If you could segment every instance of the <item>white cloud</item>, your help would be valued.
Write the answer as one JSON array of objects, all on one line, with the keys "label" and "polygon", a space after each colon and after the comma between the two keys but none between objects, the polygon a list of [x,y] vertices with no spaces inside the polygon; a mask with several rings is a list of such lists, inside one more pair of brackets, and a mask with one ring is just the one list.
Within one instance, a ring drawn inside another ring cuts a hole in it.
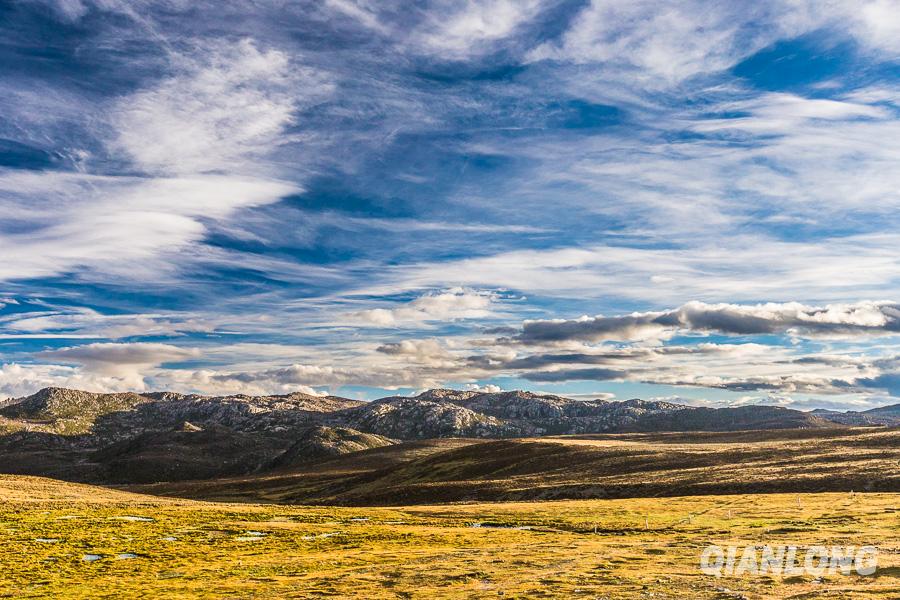
[{"label": "white cloud", "polygon": [[131,389],[130,384],[116,377],[105,376],[87,372],[83,369],[78,367],[55,365],[41,365],[10,363],[0,365],[0,396],[16,398],[32,394],[41,389],[48,387],[63,387],[95,392],[118,392]]},{"label": "white cloud", "polygon": [[74,307],[37,312],[15,313],[0,319],[0,337],[56,336],[61,337],[86,337],[115,339],[134,336],[172,336],[190,332],[212,332],[215,328],[214,324],[202,318],[173,314],[169,315],[155,314],[127,314],[105,315],[87,308]]},{"label": "white cloud", "polygon": [[858,6],[848,5],[852,11],[851,24],[857,37],[864,45],[887,52],[890,58],[900,57],[900,11],[895,0],[869,0]]},{"label": "white cloud", "polygon": [[0,171],[3,210],[10,220],[27,225],[27,232],[0,232],[0,254],[7,258],[0,267],[0,280],[31,278],[74,272],[98,272],[131,278],[158,278],[188,264],[192,256],[183,250],[196,247],[208,231],[204,221],[227,220],[239,209],[269,204],[302,188],[279,178],[264,157],[285,141],[284,128],[294,124],[294,112],[331,94],[332,86],[324,76],[276,50],[260,50],[251,39],[233,43],[196,43],[189,58],[171,53],[170,76],[113,102],[107,110],[111,137],[100,127],[97,132],[110,152],[128,160],[142,176],[110,176],[79,173]]},{"label": "white cloud", "polygon": [[325,0],[326,6],[347,16],[352,18],[369,29],[382,34],[390,34],[390,29],[379,20],[377,13],[367,0]]},{"label": "white cloud", "polygon": [[900,259],[895,250],[900,241],[900,236],[889,234],[847,236],[842,238],[789,242],[748,234],[722,235],[710,230],[709,240],[699,238],[682,247],[638,248],[604,245],[544,250],[516,250],[488,256],[436,263],[409,264],[386,270],[383,281],[358,289],[357,293],[386,294],[450,284],[475,288],[491,286],[556,297],[653,299],[657,302],[680,303],[694,298],[707,299],[728,298],[737,301],[754,301],[765,297],[777,302],[801,298],[816,301],[854,301],[861,296],[890,297],[900,293]]},{"label": "white cloud", "polygon": [[378,347],[376,351],[392,356],[406,357],[411,358],[420,362],[428,362],[445,359],[450,356],[448,352],[437,339],[432,338],[421,340],[403,340],[399,342],[385,344]]},{"label": "white cloud", "polygon": [[731,126],[735,128],[757,131],[761,133],[792,134],[790,127],[811,119],[839,121],[862,117],[874,119],[888,119],[893,116],[891,112],[881,107],[863,103],[825,99],[813,99],[786,93],[766,93],[749,100],[722,103],[716,107],[718,111],[750,113],[750,118],[737,118],[722,120],[707,120],[693,128],[697,130],[711,130]]},{"label": "white cloud", "polygon": [[143,390],[146,386],[145,379],[155,367],[168,363],[198,358],[201,354],[195,349],[187,349],[167,344],[155,343],[95,343],[86,345],[66,347],[37,353],[36,357],[45,360],[55,360],[69,364],[81,365],[85,372],[118,381],[121,390]]},{"label": "white cloud", "polygon": [[476,384],[469,384],[466,386],[466,390],[471,391],[482,393],[499,393],[504,391],[500,386],[493,384],[486,384],[482,385]]},{"label": "white cloud", "polygon": [[531,60],[551,59],[568,60],[578,63],[598,62],[607,64],[612,75],[624,79],[625,74],[653,87],[675,83],[697,74],[719,71],[732,65],[741,57],[763,47],[778,37],[793,22],[780,20],[757,32],[745,32],[745,38],[738,42],[742,29],[762,11],[757,7],[693,1],[667,5],[645,0],[623,3],[610,0],[593,0],[580,14],[560,42],[548,42],[531,52]]},{"label": "white cloud", "polygon": [[541,5],[540,0],[465,0],[461,2],[451,0],[433,3],[423,23],[411,37],[414,48],[449,58],[460,59],[482,52],[490,48],[492,44],[513,34],[517,28],[535,16]]},{"label": "white cloud", "polygon": [[581,12],[561,39],[542,44],[530,52],[530,60],[554,59],[581,63],[599,63],[604,65],[604,79],[614,79],[620,84],[656,89],[678,84],[692,76],[713,74],[731,67],[743,59],[781,39],[791,39],[827,26],[853,37],[864,47],[893,59],[900,47],[897,42],[900,25],[895,3],[891,0],[870,0],[860,4],[837,1],[779,0],[749,3],[727,3],[704,0],[690,0],[672,4],[662,4],[649,0],[622,2],[614,0],[593,0]]},{"label": "white cloud", "polygon": [[410,385],[420,380],[421,375],[409,370],[397,369],[374,373],[364,368],[341,368],[328,365],[302,364],[300,363],[260,370],[235,371],[231,370],[203,370],[191,372],[169,371],[166,376],[172,381],[195,388],[213,391],[218,388],[233,390],[236,384],[242,390],[252,390],[256,393],[285,392],[300,389],[308,390],[317,387],[329,387],[347,385],[370,385],[387,388]]},{"label": "white cloud", "polygon": [[239,172],[246,169],[247,162],[267,153],[281,141],[282,131],[293,122],[293,114],[299,107],[321,99],[332,93],[332,85],[319,72],[291,62],[285,53],[276,50],[260,51],[252,40],[246,39],[234,44],[216,44],[211,47],[197,47],[189,59],[181,57],[177,60],[177,73],[153,86],[122,98],[114,108],[113,123],[117,133],[111,147],[122,151],[146,172],[179,175],[222,171]]},{"label": "white cloud", "polygon": [[421,323],[431,321],[445,321],[459,319],[473,319],[491,316],[491,308],[495,298],[494,294],[460,288],[456,288],[444,292],[427,294],[397,308],[377,308],[352,313],[350,316],[367,324],[379,327],[391,327]]},{"label": "white cloud", "polygon": [[211,175],[171,179],[119,178],[79,174],[0,172],[0,189],[5,195],[3,203],[8,216],[32,223],[37,229],[26,232],[0,234],[0,253],[7,258],[0,266],[0,280],[41,277],[76,271],[111,273],[128,278],[157,278],[177,268],[173,261],[178,252],[202,239],[206,230],[200,219],[226,218],[239,208],[269,203],[297,190],[296,186],[278,181]]},{"label": "white cloud", "polygon": [[88,12],[88,7],[83,0],[40,0],[41,2],[49,5],[56,10],[58,15],[64,20],[73,22],[78,20]]}]

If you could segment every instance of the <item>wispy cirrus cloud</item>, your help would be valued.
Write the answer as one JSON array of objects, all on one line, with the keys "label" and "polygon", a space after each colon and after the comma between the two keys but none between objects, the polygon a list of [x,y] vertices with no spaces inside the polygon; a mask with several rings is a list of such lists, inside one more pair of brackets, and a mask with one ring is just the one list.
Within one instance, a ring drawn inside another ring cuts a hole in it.
[{"label": "wispy cirrus cloud", "polygon": [[[174,268],[173,253],[198,244],[207,234],[206,222],[228,218],[240,209],[268,204],[302,189],[297,182],[279,179],[279,171],[261,159],[280,143],[297,110],[328,95],[333,89],[324,74],[292,62],[287,55],[276,50],[260,50],[252,40],[244,39],[234,44],[197,40],[185,54],[170,54],[168,76],[132,93],[112,99],[104,114],[88,106],[98,125],[94,133],[108,156],[100,157],[85,151],[81,172],[61,172],[0,170],[0,188],[4,193],[10,228],[0,231],[0,247],[10,259],[0,278],[21,279],[74,272],[101,271],[119,276],[158,277]],[[111,159],[121,172],[109,175]]]},{"label": "wispy cirrus cloud", "polygon": [[897,46],[893,34],[900,25],[900,21],[886,0],[871,0],[852,6],[839,2],[761,2],[751,5],[736,5],[698,0],[663,6],[648,0],[626,3],[604,0],[593,0],[577,14],[571,27],[560,38],[538,46],[529,54],[532,60],[552,59],[570,61],[583,64],[598,63],[625,85],[638,85],[656,88],[679,83],[690,77],[714,74],[733,66],[741,60],[782,39],[790,39],[822,29],[830,28],[856,40],[872,50],[896,57]]},{"label": "wispy cirrus cloud", "polygon": [[513,34],[517,28],[526,23],[537,15],[542,4],[540,0],[466,0],[462,2],[445,2],[441,1],[433,3],[410,40],[416,48],[439,55],[443,58],[462,59],[474,54],[491,49],[492,45]]}]

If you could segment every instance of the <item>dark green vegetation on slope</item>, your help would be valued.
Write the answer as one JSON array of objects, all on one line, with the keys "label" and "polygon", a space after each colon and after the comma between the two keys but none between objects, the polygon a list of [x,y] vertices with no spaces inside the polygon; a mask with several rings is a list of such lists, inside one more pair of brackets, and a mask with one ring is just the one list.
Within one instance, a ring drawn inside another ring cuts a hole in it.
[{"label": "dark green vegetation on slope", "polygon": [[418,441],[350,454],[274,472],[218,480],[171,483],[130,488],[148,493],[218,500],[309,504],[384,505],[470,501],[503,501],[573,498],[612,498],[747,493],[845,491],[900,491],[900,430],[867,429],[789,430],[758,432],[594,435],[487,441],[467,439]]}]

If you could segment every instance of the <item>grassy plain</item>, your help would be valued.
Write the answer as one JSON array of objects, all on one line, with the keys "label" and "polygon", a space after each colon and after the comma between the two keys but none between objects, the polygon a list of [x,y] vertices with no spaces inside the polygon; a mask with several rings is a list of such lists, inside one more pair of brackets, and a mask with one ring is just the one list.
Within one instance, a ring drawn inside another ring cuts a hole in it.
[{"label": "grassy plain", "polygon": [[[154,497],[33,477],[0,476],[0,540],[2,551],[0,594],[8,597],[155,598],[554,598],[900,598],[900,495],[886,493],[771,494],[464,504],[367,508],[344,508],[202,502]],[[810,576],[712,577],[699,573],[700,551],[708,544],[877,545],[880,567],[874,576],[834,575],[817,582]]]}]

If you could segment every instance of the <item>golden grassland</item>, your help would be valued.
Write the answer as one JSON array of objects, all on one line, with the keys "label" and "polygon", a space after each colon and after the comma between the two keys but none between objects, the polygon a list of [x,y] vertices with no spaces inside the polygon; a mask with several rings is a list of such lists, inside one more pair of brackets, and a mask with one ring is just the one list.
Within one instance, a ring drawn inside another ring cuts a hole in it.
[{"label": "golden grassland", "polygon": [[[0,536],[3,558],[0,594],[8,597],[155,598],[499,598],[900,598],[900,495],[883,493],[778,494],[430,505],[389,508],[344,508],[198,502],[148,496],[33,477],[0,476]],[[829,575],[819,582],[808,576],[712,577],[699,572],[699,554],[707,544],[877,545],[880,565],[874,576]]]}]

